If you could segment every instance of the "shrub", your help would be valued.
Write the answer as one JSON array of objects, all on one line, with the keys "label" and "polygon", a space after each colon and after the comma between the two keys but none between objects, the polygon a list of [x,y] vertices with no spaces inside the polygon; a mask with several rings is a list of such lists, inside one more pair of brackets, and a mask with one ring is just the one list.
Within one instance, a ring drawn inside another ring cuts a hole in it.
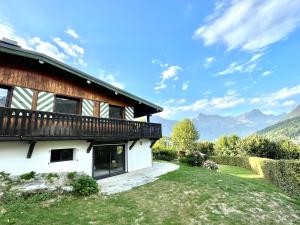
[{"label": "shrub", "polygon": [[240,152],[244,152],[246,155],[253,156],[268,158],[275,159],[277,158],[277,152],[278,148],[275,142],[272,141],[264,137],[257,135],[251,135],[241,140],[238,147]]},{"label": "shrub", "polygon": [[191,166],[202,166],[202,165],[205,160],[205,155],[197,151],[194,151],[190,153],[179,159],[180,162]]},{"label": "shrub", "polygon": [[0,174],[0,180],[6,181],[4,180],[10,180],[9,176],[11,175],[8,173],[3,172],[5,171],[1,171]]},{"label": "shrub", "polygon": [[77,173],[76,171],[72,172],[69,172],[67,175],[68,179],[72,180],[76,177]]},{"label": "shrub", "polygon": [[71,184],[73,188],[73,192],[78,195],[86,196],[97,193],[99,190],[97,182],[91,177],[86,175],[83,175],[73,181]]},{"label": "shrub", "polygon": [[281,140],[277,141],[278,148],[277,151],[277,159],[300,159],[300,146],[298,145],[297,145],[289,140],[283,139],[285,140]]},{"label": "shrub", "polygon": [[153,151],[153,158],[156,160],[162,160],[171,161],[177,158],[177,152],[173,150],[155,150],[157,151]]},{"label": "shrub", "polygon": [[196,149],[195,150],[205,154],[209,156],[212,155],[216,154],[215,153],[214,147],[214,143],[206,141],[202,142],[198,142],[196,145]]},{"label": "shrub", "polygon": [[30,171],[32,172],[22,174],[20,177],[21,179],[25,180],[29,180],[35,178],[36,173],[34,171]]},{"label": "shrub", "polygon": [[56,173],[49,173],[48,175],[47,173],[46,179],[50,181],[52,181],[53,178],[57,178],[60,176]]},{"label": "shrub", "polygon": [[161,138],[157,141],[156,142],[152,148],[154,150],[152,151],[168,150],[174,150],[171,144],[171,141],[169,137],[163,137]]},{"label": "shrub", "polygon": [[245,167],[243,168],[251,169],[258,174],[263,175],[265,179],[269,181],[273,184],[285,191],[291,194],[300,196],[300,160],[276,160],[264,158],[256,157],[240,157],[218,156],[211,156],[210,159],[220,164],[227,165]]},{"label": "shrub", "polygon": [[203,163],[203,167],[206,168],[210,169],[211,170],[218,170],[219,168],[218,164],[215,163],[215,162],[208,160],[207,160]]},{"label": "shrub", "polygon": [[234,156],[241,155],[237,146],[239,145],[240,139],[237,135],[234,135],[230,136],[222,136],[216,141],[215,146],[215,151],[217,155]]}]

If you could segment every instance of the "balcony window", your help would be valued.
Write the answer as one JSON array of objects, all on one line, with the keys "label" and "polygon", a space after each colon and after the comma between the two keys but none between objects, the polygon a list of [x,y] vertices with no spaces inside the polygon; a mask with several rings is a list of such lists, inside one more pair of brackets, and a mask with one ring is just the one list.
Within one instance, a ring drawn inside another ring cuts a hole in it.
[{"label": "balcony window", "polygon": [[55,99],[55,104],[54,109],[55,107],[55,112],[61,113],[74,114],[78,114],[79,112],[79,100],[75,99],[58,96],[56,96]]},{"label": "balcony window", "polygon": [[116,119],[123,119],[123,108],[121,107],[110,105],[109,108],[109,118]]},{"label": "balcony window", "polygon": [[9,89],[5,87],[0,87],[0,107],[6,107],[7,105],[9,93]]},{"label": "balcony window", "polygon": [[50,162],[52,163],[53,162],[70,161],[73,160],[74,150],[75,149],[72,148],[68,149],[57,149],[51,150]]}]

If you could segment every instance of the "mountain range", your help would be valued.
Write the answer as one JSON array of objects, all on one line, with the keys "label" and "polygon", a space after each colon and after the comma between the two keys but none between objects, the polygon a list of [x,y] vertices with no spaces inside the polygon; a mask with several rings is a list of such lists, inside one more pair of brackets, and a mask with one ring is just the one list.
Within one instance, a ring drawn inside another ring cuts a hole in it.
[{"label": "mountain range", "polygon": [[[291,112],[287,114],[286,113],[278,115],[266,114],[258,109],[254,109],[248,112],[241,114],[237,116],[230,116],[212,115],[200,113],[197,117],[191,118],[200,133],[200,139],[205,140],[213,140],[217,139],[220,135],[227,135],[236,134],[242,137],[256,132],[273,125],[284,120],[288,119],[293,118],[298,115],[300,116],[300,105]],[[163,130],[163,136],[170,136],[174,125],[178,121],[165,119],[158,116],[153,116],[151,120],[153,122],[161,123]]]}]

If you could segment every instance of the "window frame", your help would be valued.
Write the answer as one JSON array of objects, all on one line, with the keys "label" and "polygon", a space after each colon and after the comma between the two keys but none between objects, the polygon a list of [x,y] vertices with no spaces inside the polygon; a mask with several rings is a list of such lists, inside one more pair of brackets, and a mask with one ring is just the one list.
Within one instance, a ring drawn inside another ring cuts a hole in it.
[{"label": "window frame", "polygon": [[[73,148],[60,148],[58,149],[51,149],[50,152],[50,163],[62,162],[73,161],[74,161],[75,157],[75,150],[77,149]],[[60,159],[58,160],[52,160],[52,151],[59,151],[63,152],[63,150],[72,150],[72,159],[68,159],[64,160],[62,158],[62,153],[60,153]]]},{"label": "window frame", "polygon": [[10,107],[11,100],[12,96],[12,93],[13,87],[9,86],[3,85],[0,84],[0,88],[2,89],[6,89],[7,90],[7,94],[6,98],[5,105],[1,107]]},{"label": "window frame", "polygon": [[[53,112],[58,113],[60,113],[72,115],[80,115],[81,113],[82,99],[74,97],[67,96],[56,94],[54,96],[54,101]],[[56,105],[57,98],[65,99],[70,100],[77,101],[78,105],[77,103],[77,108],[75,114],[71,113],[69,113],[57,112],[56,109],[57,108]]]},{"label": "window frame", "polygon": [[[124,115],[125,109],[125,108],[121,106],[115,105],[113,105],[109,104],[109,119],[115,119],[124,120],[125,118],[125,113]],[[110,117],[110,111],[111,107],[113,107],[121,109],[121,118],[114,118]]]}]

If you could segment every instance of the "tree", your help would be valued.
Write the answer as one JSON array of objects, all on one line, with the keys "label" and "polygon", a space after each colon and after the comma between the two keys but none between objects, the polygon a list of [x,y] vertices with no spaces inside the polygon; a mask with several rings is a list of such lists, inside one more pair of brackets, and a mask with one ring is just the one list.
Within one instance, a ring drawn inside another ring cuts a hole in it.
[{"label": "tree", "polygon": [[184,120],[179,122],[174,125],[171,140],[174,147],[179,151],[188,151],[190,152],[194,150],[197,141],[199,137],[198,131],[192,121],[188,119],[184,119]]},{"label": "tree", "polygon": [[239,146],[240,138],[236,135],[234,134],[230,136],[222,136],[216,141],[215,146],[215,150],[218,155],[235,156],[239,155],[240,153],[238,149],[238,144]]},{"label": "tree", "polygon": [[169,137],[163,137],[161,138],[155,143],[153,147],[153,151],[168,150],[172,150],[171,142]]}]

